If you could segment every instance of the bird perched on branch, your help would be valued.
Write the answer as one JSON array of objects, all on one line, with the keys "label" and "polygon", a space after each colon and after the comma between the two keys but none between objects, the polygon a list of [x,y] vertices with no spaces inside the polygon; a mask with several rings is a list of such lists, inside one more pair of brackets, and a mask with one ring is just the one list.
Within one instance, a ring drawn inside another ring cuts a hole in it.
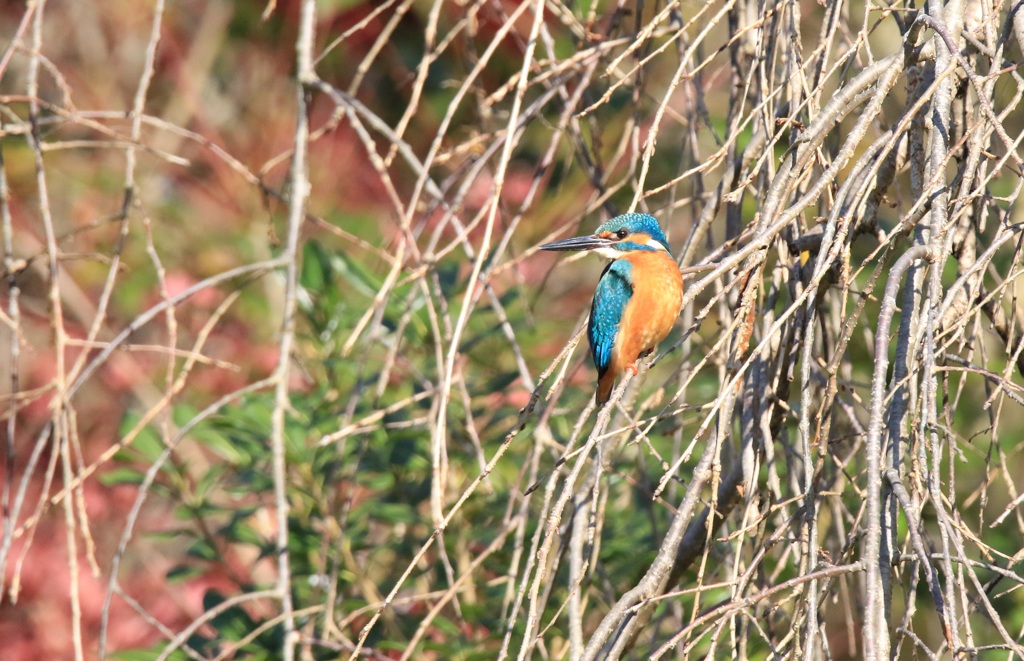
[{"label": "bird perched on branch", "polygon": [[595,292],[588,327],[588,335],[592,356],[598,372],[596,403],[601,405],[608,401],[617,376],[627,370],[637,374],[636,361],[650,354],[667,335],[676,321],[681,307],[683,287],[681,272],[671,255],[667,240],[657,221],[648,214],[631,213],[615,217],[599,226],[593,235],[576,237],[542,245],[539,249],[553,251],[576,251],[591,250],[612,260],[602,273]]}]

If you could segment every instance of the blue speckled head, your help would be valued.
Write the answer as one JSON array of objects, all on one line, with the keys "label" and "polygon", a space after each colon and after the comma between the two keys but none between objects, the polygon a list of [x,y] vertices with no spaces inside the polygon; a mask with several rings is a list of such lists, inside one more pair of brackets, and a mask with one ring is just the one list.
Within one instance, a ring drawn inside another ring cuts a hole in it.
[{"label": "blue speckled head", "polygon": [[[598,236],[614,236],[623,229],[630,234],[646,234],[663,246],[665,250],[670,252],[670,247],[666,237],[655,218],[647,214],[639,213],[629,213],[614,217],[598,227],[594,234]],[[640,250],[655,250],[655,248],[628,241],[621,241],[611,246],[617,250],[623,251]]]}]

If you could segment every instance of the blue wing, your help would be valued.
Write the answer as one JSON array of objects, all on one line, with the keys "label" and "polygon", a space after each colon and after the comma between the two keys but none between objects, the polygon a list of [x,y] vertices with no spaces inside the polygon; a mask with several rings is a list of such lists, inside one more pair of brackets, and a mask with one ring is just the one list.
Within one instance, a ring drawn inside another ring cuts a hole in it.
[{"label": "blue wing", "polygon": [[632,265],[628,260],[620,259],[612,262],[607,266],[600,279],[594,296],[588,329],[588,337],[592,355],[600,377],[608,370],[611,360],[612,351],[625,308],[633,293]]}]

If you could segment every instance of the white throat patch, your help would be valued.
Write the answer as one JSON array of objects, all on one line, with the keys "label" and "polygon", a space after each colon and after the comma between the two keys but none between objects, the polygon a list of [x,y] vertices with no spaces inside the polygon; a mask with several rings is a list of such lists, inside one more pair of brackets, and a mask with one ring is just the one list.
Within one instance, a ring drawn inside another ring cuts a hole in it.
[{"label": "white throat patch", "polygon": [[605,246],[603,247],[595,248],[593,252],[597,253],[603,257],[614,260],[625,256],[628,253],[617,250],[609,246]]}]

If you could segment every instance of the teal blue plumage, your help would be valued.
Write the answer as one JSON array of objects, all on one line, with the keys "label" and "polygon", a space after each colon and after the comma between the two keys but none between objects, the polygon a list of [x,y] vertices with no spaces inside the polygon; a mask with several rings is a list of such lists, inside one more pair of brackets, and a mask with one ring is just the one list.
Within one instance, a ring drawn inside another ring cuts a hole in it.
[{"label": "teal blue plumage", "polygon": [[599,280],[593,301],[588,327],[588,336],[591,352],[599,377],[604,375],[610,365],[612,353],[622,317],[633,292],[632,273],[632,264],[624,260],[616,260],[608,264]]},{"label": "teal blue plumage", "polygon": [[[670,247],[666,237],[655,218],[647,214],[639,213],[629,213],[615,217],[598,227],[595,233],[599,235],[603,233],[609,233],[614,234],[620,230],[626,230],[630,235],[637,234],[645,234],[662,245],[670,253]],[[639,244],[631,241],[621,241],[614,245],[615,249],[622,252],[628,252],[637,250],[650,251],[658,250],[652,246]]]}]

